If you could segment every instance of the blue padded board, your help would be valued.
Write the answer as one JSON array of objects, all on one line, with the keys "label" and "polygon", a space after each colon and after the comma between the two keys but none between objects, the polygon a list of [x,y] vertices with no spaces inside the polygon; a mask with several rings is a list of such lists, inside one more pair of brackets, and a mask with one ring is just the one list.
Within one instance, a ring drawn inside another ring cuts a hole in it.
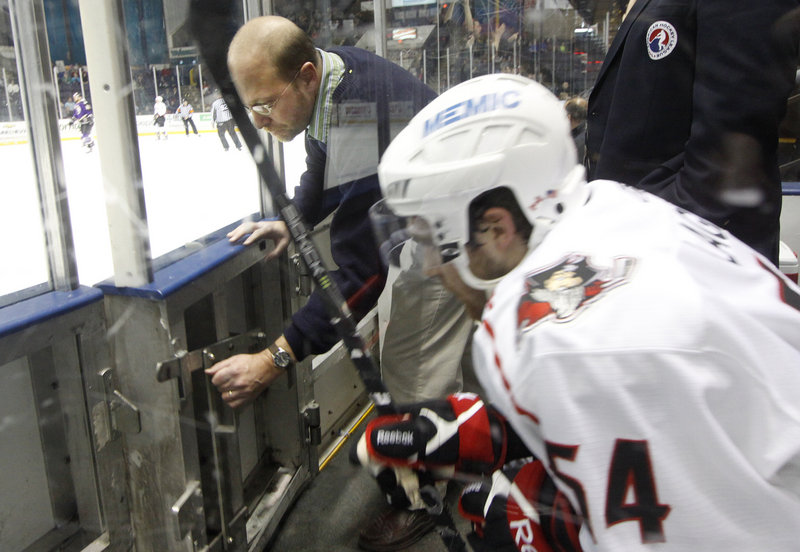
[{"label": "blue padded board", "polygon": [[[192,253],[185,246],[158,258],[154,264],[154,281],[140,287],[117,287],[111,278],[95,285],[107,294],[133,296],[157,300],[162,300],[179,290],[184,286],[243,251],[246,247],[236,244],[231,244],[226,237],[227,233],[237,227],[242,221],[231,224],[196,241],[203,247]],[[258,214],[250,216],[247,220],[258,220]],[[266,218],[265,220],[277,220],[274,218]]]},{"label": "blue padded board", "polygon": [[85,306],[91,303],[102,300],[103,294],[101,290],[96,288],[81,286],[75,290],[67,292],[59,291],[51,291],[7,306],[0,309],[0,337],[12,334],[26,328],[57,317]]},{"label": "blue padded board", "polygon": [[117,287],[111,279],[95,285],[105,293],[116,295],[136,296],[156,300],[162,300],[204,274],[223,263],[245,249],[244,246],[232,244],[224,238],[161,269],[154,272],[154,281],[139,287]]}]

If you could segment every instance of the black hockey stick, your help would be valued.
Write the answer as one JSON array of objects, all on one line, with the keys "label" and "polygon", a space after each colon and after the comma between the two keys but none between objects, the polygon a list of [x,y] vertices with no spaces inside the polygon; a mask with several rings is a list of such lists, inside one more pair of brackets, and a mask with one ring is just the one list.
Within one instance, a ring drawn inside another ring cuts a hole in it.
[{"label": "black hockey stick", "polygon": [[[251,121],[235,88],[227,64],[227,49],[238,27],[234,12],[236,2],[228,0],[192,0],[190,7],[190,27],[204,61],[216,82],[265,183],[274,203],[287,226],[297,249],[310,274],[320,290],[332,324],[346,347],[362,381],[379,414],[394,414],[397,409],[382,381],[377,367],[357,330],[356,322],[343,296],[323,265],[321,257],[311,238],[308,228],[301,215],[286,194],[284,184],[274,167],[267,150]],[[437,530],[448,550],[456,552],[467,549],[444,502],[432,487],[419,489],[428,506],[428,511],[435,519]]]}]

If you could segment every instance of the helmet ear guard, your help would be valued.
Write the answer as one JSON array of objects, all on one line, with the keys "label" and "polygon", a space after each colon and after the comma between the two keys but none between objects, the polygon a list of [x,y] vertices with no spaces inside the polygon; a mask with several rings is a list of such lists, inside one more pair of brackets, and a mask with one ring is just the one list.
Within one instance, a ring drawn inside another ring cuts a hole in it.
[{"label": "helmet ear guard", "polygon": [[516,75],[496,74],[471,79],[445,92],[425,107],[393,141],[384,154],[378,168],[382,191],[389,210],[403,217],[423,217],[431,228],[430,240],[439,248],[440,261],[452,261],[466,283],[477,288],[493,287],[496,283],[478,279],[469,271],[469,259],[465,246],[471,239],[468,210],[470,203],[478,196],[494,188],[505,187],[512,191],[523,214],[533,226],[528,244],[530,249],[536,247],[565,211],[584,198],[585,172],[578,162],[568,120],[561,102],[545,88],[531,80]]}]

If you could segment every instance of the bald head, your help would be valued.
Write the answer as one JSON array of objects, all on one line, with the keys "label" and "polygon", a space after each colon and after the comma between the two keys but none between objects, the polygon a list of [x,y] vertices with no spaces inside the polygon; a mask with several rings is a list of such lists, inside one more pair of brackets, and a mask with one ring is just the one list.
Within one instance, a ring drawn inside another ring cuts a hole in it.
[{"label": "bald head", "polygon": [[228,54],[228,64],[235,81],[237,75],[255,70],[274,72],[275,76],[287,81],[293,78],[298,69],[306,62],[317,63],[316,50],[312,41],[302,30],[289,20],[278,16],[264,16],[250,20],[238,30],[229,47]]},{"label": "bald head", "polygon": [[228,64],[233,81],[245,106],[260,106],[261,110],[251,110],[254,125],[267,131],[281,141],[289,141],[306,129],[312,118],[322,78],[322,61],[309,37],[298,27],[287,19],[275,16],[266,16],[251,20],[238,30],[231,43],[228,52]]}]

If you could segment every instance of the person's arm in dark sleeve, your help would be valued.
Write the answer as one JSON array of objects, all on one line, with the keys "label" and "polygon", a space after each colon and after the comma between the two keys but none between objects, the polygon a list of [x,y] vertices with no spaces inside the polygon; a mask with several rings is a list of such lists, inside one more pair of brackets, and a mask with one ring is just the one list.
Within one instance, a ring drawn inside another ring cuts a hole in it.
[{"label": "person's arm in dark sleeve", "polygon": [[[368,214],[369,207],[380,198],[376,174],[347,186],[352,195],[344,192],[342,203],[331,221],[331,253],[338,268],[329,273],[347,302],[356,319],[360,319],[373,308],[385,284],[386,273],[375,242]],[[330,349],[341,338],[330,321],[331,316],[325,306],[320,290],[316,290],[307,303],[293,315],[291,324],[284,330],[284,335],[299,359],[311,354],[320,354]]]},{"label": "person's arm in dark sleeve", "polygon": [[[749,0],[738,0],[731,2],[706,1],[697,3],[696,55],[692,105],[692,122],[690,135],[683,152],[675,161],[674,186],[664,186],[674,196],[665,198],[679,205],[697,201],[699,214],[745,239],[756,226],[759,233],[773,234],[777,254],[778,216],[781,198],[780,181],[777,166],[778,128],[785,112],[787,99],[794,83],[798,47],[796,27],[777,24],[781,17],[800,5],[797,0],[770,0],[754,3]],[[766,244],[758,250],[771,248]]]}]

